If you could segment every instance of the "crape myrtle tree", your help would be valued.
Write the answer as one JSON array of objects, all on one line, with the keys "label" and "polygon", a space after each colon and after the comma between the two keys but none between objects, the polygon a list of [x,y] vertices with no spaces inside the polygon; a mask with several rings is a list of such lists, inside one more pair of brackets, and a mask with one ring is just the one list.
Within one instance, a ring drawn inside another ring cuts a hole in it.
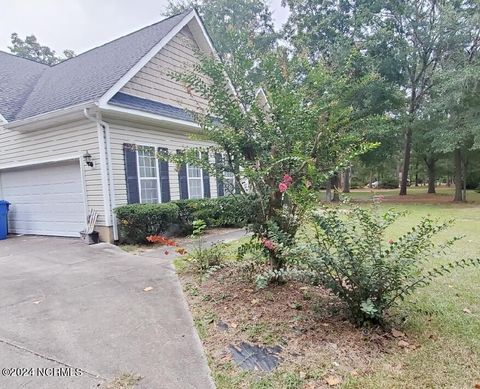
[{"label": "crape myrtle tree", "polygon": [[[240,202],[239,212],[243,212],[251,230],[269,256],[272,270],[279,270],[285,266],[283,251],[294,244],[296,234],[306,212],[317,205],[320,185],[336,171],[346,166],[351,159],[374,146],[363,140],[360,129],[380,124],[385,119],[367,115],[361,115],[343,98],[357,88],[364,87],[376,77],[370,76],[356,80],[328,69],[325,65],[319,64],[312,68],[305,60],[290,56],[282,49],[267,55],[256,66],[261,68],[264,79],[261,92],[248,75],[252,65],[248,56],[237,58],[233,69],[215,58],[201,55],[199,63],[193,71],[174,75],[189,90],[195,90],[208,101],[208,108],[195,116],[201,127],[199,138],[213,142],[216,146],[208,148],[187,150],[182,154],[171,155],[167,157],[182,163],[193,163],[220,177],[226,172],[234,173],[237,196]],[[221,163],[212,164],[204,157],[206,153],[224,156]]]}]

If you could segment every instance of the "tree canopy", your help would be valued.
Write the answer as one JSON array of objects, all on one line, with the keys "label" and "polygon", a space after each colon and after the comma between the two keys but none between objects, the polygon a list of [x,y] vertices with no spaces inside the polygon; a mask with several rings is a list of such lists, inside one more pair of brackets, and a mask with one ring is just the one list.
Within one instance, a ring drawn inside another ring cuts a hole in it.
[{"label": "tree canopy", "polygon": [[47,46],[44,46],[39,43],[34,35],[26,36],[26,39],[21,39],[17,33],[11,33],[11,42],[12,46],[9,46],[10,51],[15,55],[41,63],[48,65],[53,65],[70,58],[74,57],[75,55],[74,51],[67,49],[63,51],[63,57],[56,54],[56,52]]}]

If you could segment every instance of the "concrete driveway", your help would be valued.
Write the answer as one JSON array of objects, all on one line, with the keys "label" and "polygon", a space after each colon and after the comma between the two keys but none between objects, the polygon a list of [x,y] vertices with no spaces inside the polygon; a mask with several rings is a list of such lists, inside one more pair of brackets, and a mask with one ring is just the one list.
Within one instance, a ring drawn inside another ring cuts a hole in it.
[{"label": "concrete driveway", "polygon": [[[171,263],[167,260],[129,255],[114,246],[103,244],[88,246],[76,239],[24,236],[0,241],[0,370],[0,388],[125,388],[111,381],[123,376],[122,383],[128,382],[134,374],[142,377],[135,387],[152,389],[161,388],[213,388],[202,348]],[[8,377],[13,374],[21,377]]]}]

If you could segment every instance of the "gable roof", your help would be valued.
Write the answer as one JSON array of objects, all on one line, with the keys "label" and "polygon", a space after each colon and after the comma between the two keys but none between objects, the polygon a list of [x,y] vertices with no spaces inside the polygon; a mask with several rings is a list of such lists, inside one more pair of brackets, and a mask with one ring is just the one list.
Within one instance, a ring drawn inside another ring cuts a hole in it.
[{"label": "gable roof", "polygon": [[[9,121],[15,121],[32,117],[41,114],[93,101],[97,101],[115,85],[121,79],[164,38],[193,11],[189,10],[117,39],[53,66],[42,65],[4,53],[0,53],[0,113]],[[4,76],[3,68],[8,68]],[[14,57],[15,66],[10,57]],[[13,91],[13,99],[9,92]],[[22,61],[22,66],[17,65]]]}]

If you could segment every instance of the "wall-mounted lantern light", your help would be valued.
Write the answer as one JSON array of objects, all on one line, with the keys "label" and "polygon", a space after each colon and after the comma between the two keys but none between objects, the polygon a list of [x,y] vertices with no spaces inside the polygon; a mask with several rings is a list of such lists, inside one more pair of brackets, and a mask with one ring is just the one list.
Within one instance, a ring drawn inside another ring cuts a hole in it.
[{"label": "wall-mounted lantern light", "polygon": [[94,166],[94,163],[92,157],[88,151],[87,150],[83,156],[85,163],[87,166],[92,167]]}]

